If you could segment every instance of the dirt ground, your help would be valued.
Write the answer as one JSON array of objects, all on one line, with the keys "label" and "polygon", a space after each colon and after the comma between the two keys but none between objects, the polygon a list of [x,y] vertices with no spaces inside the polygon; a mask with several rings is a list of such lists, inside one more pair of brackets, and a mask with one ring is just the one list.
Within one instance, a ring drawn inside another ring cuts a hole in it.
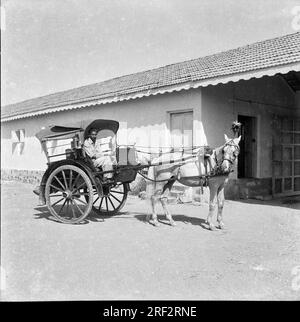
[{"label": "dirt ground", "polygon": [[1,300],[73,300],[130,299],[187,299],[292,300],[300,300],[300,198],[294,198],[272,201],[226,201],[224,212],[226,231],[208,231],[205,222],[208,205],[196,206],[190,204],[170,205],[177,227],[172,227],[164,223],[164,216],[159,216],[162,222],[161,226],[157,228],[145,223],[144,219],[150,208],[146,201],[130,196],[122,211],[118,216],[102,218],[92,213],[85,224],[77,225],[60,224],[54,221],[45,207],[37,207],[37,198],[32,192],[32,185],[14,182],[1,182]]}]

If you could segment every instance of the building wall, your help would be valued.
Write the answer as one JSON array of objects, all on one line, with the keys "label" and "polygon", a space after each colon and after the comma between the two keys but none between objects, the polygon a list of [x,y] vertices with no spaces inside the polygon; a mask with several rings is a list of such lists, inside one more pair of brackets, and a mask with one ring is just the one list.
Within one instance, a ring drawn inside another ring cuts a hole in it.
[{"label": "building wall", "polygon": [[[296,114],[299,109],[295,103],[295,94],[288,86],[282,78],[277,76],[273,77],[264,77],[260,79],[252,79],[248,81],[240,81],[236,83],[232,83],[214,86],[209,86],[202,89],[202,121],[208,144],[215,147],[224,144],[224,132],[231,138],[230,124],[240,115],[257,117],[257,165],[256,178],[267,178],[272,176],[272,119],[274,114],[279,115],[291,116]],[[234,179],[237,175],[237,170],[230,176]]]},{"label": "building wall", "polygon": [[[205,135],[201,133],[202,129],[200,108],[201,100],[201,89],[196,89],[182,92],[155,96],[145,98],[117,103],[55,113],[45,115],[27,119],[23,119],[2,123],[1,130],[1,169],[8,169],[45,170],[47,162],[39,142],[34,136],[43,126],[54,125],[58,125],[71,126],[75,123],[79,125],[98,118],[119,120],[120,124],[120,129],[118,133],[118,144],[131,144],[135,143],[139,146],[154,147],[170,145],[169,126],[170,112],[177,111],[192,110],[194,115],[194,133],[196,133],[194,140],[194,144],[205,144]],[[19,129],[25,129],[25,145],[23,154],[17,155],[12,153],[12,149],[11,132]]]},{"label": "building wall", "polygon": [[[300,93],[295,94],[288,86],[282,78],[276,76],[233,83],[177,92],[117,103],[92,107],[50,114],[29,119],[24,119],[2,123],[1,169],[32,170],[46,170],[46,159],[41,149],[39,141],[35,138],[35,134],[44,126],[52,124],[70,126],[74,123],[80,124],[84,121],[100,118],[105,119],[114,119],[120,121],[120,129],[118,135],[118,144],[130,144],[135,143],[139,146],[151,147],[170,146],[170,112],[192,110],[194,118],[193,127],[194,132],[193,145],[199,145],[209,144],[212,148],[224,144],[224,134],[232,136],[230,129],[232,122],[237,119],[238,115],[244,115],[257,117],[257,169],[255,177],[261,180],[237,180],[237,170],[231,174],[231,184],[227,189],[227,198],[249,197],[249,188],[257,195],[259,188],[262,194],[271,194],[270,190],[272,171],[272,119],[274,114],[290,116],[296,115],[300,116]],[[25,129],[25,142],[24,155],[12,155],[11,130]],[[19,173],[12,171],[12,177],[18,177]]]}]

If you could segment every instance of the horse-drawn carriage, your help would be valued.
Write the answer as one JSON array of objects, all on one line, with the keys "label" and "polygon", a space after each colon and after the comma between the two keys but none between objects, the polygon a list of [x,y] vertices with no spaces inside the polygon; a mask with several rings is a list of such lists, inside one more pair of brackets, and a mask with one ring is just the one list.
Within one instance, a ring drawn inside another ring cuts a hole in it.
[{"label": "horse-drawn carriage", "polygon": [[118,163],[114,167],[112,180],[106,181],[103,176],[105,172],[100,168],[94,166],[92,161],[83,148],[83,142],[88,136],[90,129],[96,129],[101,137],[116,135],[119,127],[119,122],[112,120],[103,120],[99,119],[93,121],[85,127],[73,127],[53,126],[43,129],[35,135],[40,141],[48,162],[48,167],[44,174],[40,185],[39,192],[40,204],[46,204],[52,215],[58,220],[64,223],[77,223],[81,222],[88,216],[92,209],[102,214],[112,215],[117,213],[124,205],[126,201],[128,192],[130,190],[129,183],[135,180],[138,170],[144,167],[137,164],[136,154],[134,146],[116,146],[114,152]]},{"label": "horse-drawn carriage", "polygon": [[[105,171],[100,167],[95,167],[92,161],[83,148],[83,141],[88,138],[91,129],[95,129],[100,135],[99,139],[107,137],[115,137],[119,127],[119,122],[112,120],[103,120],[99,119],[93,121],[84,127],[74,127],[52,126],[43,129],[35,135],[40,141],[48,161],[48,167],[43,176],[39,188],[40,205],[46,205],[53,216],[61,222],[74,224],[82,222],[89,214],[92,209],[100,214],[114,215],[124,206],[130,188],[129,184],[135,180],[141,169],[150,168],[147,179],[151,182],[147,186],[152,205],[152,224],[158,225],[155,207],[156,200],[160,199],[166,215],[173,226],[174,222],[166,204],[166,199],[176,180],[187,186],[207,185],[210,190],[210,209],[208,217],[209,226],[212,230],[211,217],[217,199],[219,208],[218,215],[218,223],[222,226],[222,213],[224,197],[224,187],[228,179],[229,173],[233,171],[233,166],[239,152],[239,138],[230,139],[225,135],[225,144],[211,151],[211,155],[207,156],[205,151],[207,147],[196,147],[197,151],[192,148],[186,156],[181,152],[176,156],[176,151],[168,152],[154,159],[152,163],[142,164],[138,163],[137,151],[134,146],[120,146],[115,143],[113,151],[117,161],[112,170]],[[113,173],[112,179],[108,181],[103,176],[108,172]]]}]

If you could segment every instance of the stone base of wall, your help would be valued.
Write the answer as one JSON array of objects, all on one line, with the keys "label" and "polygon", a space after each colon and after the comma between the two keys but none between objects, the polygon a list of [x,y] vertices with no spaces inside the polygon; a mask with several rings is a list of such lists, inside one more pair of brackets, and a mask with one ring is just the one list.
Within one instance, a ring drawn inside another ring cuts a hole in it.
[{"label": "stone base of wall", "polygon": [[241,179],[233,179],[229,180],[225,190],[225,198],[234,200],[235,199],[249,199],[268,200],[272,199],[272,178],[263,178],[259,179],[253,178],[245,178]]},{"label": "stone base of wall", "polygon": [[30,183],[34,185],[38,185],[40,182],[44,173],[44,171],[32,170],[26,170],[6,169],[1,169],[1,180],[10,180],[19,181],[27,183]]}]

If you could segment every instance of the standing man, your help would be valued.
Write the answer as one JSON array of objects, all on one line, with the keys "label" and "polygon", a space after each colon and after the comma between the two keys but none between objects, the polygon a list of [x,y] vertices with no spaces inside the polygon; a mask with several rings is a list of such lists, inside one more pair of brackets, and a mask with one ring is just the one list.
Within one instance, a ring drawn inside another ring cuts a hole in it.
[{"label": "standing man", "polygon": [[[116,158],[113,156],[111,151],[102,151],[101,146],[102,145],[97,142],[96,142],[98,131],[98,130],[91,128],[93,129],[90,129],[88,138],[84,141],[83,149],[92,160],[94,166],[97,167],[102,167],[103,171],[108,171],[113,170],[113,165],[116,164]],[[111,173],[106,173],[102,176],[106,179],[111,179],[113,175],[112,171]]]},{"label": "standing man", "polygon": [[241,131],[242,123],[241,123],[236,120],[236,121],[233,122],[232,125],[231,129],[234,135],[234,138],[236,138],[240,136],[241,135]]}]

